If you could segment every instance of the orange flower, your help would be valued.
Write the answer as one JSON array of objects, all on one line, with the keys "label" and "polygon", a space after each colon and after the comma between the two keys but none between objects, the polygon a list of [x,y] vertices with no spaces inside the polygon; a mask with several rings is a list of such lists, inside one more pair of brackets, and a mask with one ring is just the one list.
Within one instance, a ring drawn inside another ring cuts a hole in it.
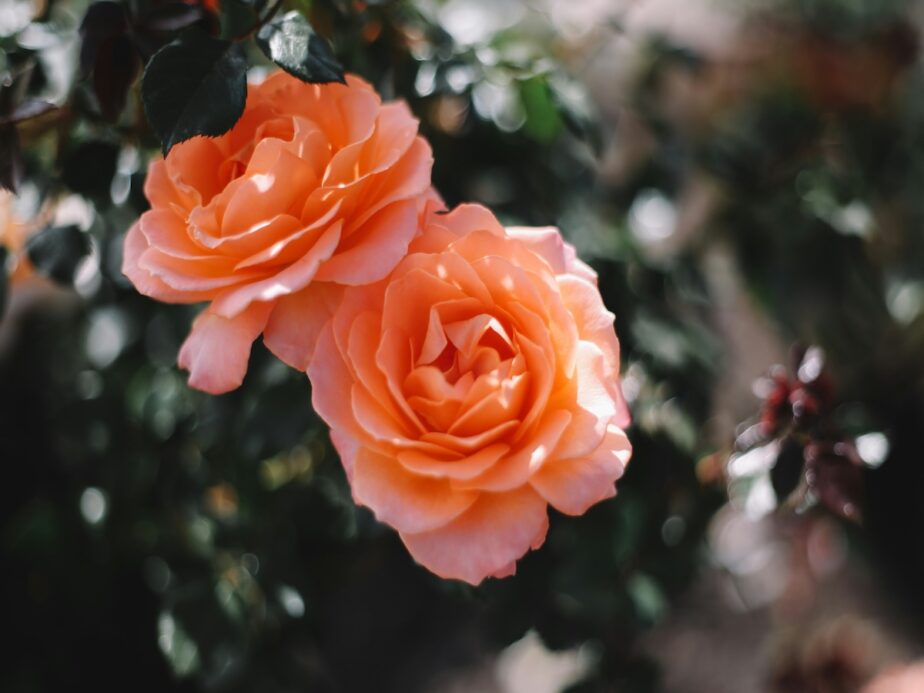
[{"label": "orange flower", "polygon": [[632,450],[624,432],[629,417],[618,387],[619,347],[613,328],[613,315],[604,308],[593,272],[553,228],[503,229],[487,209],[467,204],[448,214],[429,213],[423,234],[412,243],[408,256],[382,282],[346,289],[331,319],[322,327],[309,368],[315,409],[331,427],[331,436],[344,464],[356,502],[369,507],[380,520],[396,528],[414,558],[436,574],[477,584],[486,577],[513,575],[517,559],[543,543],[547,530],[547,505],[574,516],[612,495]]},{"label": "orange flower", "polygon": [[[144,190],[152,206],[128,232],[125,243],[123,271],[141,293],[172,303],[211,302],[196,320],[179,356],[179,365],[190,370],[189,385],[216,394],[236,388],[245,376],[252,341],[263,332],[266,345],[284,361],[299,368],[315,334],[304,329],[321,303],[311,297],[324,286],[359,285],[380,280],[401,260],[418,229],[418,212],[429,192],[432,157],[428,144],[417,135],[417,122],[403,102],[384,104],[368,83],[349,75],[346,84],[308,85],[280,71],[249,89],[245,113],[231,131],[216,139],[198,137],[175,146],[166,158],[151,163]],[[288,319],[294,309],[299,320]]]}]

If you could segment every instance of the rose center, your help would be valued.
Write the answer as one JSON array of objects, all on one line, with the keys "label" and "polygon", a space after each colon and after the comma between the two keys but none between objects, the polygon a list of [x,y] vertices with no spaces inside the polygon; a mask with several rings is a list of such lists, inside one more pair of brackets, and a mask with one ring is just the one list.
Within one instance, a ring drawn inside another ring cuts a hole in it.
[{"label": "rose center", "polygon": [[483,314],[467,319],[440,325],[438,334],[428,333],[428,342],[442,344],[442,348],[432,359],[432,350],[425,361],[420,360],[405,380],[405,393],[409,404],[422,421],[433,430],[461,435],[473,435],[489,429],[502,417],[517,416],[522,405],[528,382],[523,359],[511,334],[501,321],[491,315]]}]

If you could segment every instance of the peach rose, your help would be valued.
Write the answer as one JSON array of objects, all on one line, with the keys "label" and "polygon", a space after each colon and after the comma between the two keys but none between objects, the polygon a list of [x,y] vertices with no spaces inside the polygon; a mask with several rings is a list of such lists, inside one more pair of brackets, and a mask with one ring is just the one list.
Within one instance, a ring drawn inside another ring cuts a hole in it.
[{"label": "peach rose", "polygon": [[211,302],[197,318],[179,356],[179,364],[190,371],[189,385],[215,394],[232,390],[243,382],[252,342],[263,332],[265,344],[285,362],[303,369],[302,356],[315,336],[306,328],[319,301],[312,294],[322,286],[360,285],[380,280],[405,256],[409,242],[419,230],[418,213],[430,193],[431,149],[417,133],[418,124],[403,101],[385,104],[367,83],[350,75],[346,84],[308,85],[278,70],[261,84],[249,86],[245,112],[231,131],[218,138],[197,137],[175,146],[165,159],[152,162],[144,188],[152,207],[130,228],[125,241],[123,271],[140,292],[163,301],[178,303]]},{"label": "peach rose", "polygon": [[381,521],[395,527],[414,558],[436,574],[477,584],[484,578],[512,575],[518,558],[543,543],[547,530],[547,505],[569,515],[581,514],[594,504],[615,494],[615,487],[632,450],[623,430],[629,419],[618,385],[619,347],[613,328],[613,315],[604,308],[593,272],[553,228],[503,229],[487,209],[465,204],[448,214],[430,213],[421,236],[412,242],[408,255],[386,279],[371,285],[346,289],[333,317],[323,326],[308,368],[315,409],[331,427],[331,436],[346,470],[356,502],[369,507]]}]

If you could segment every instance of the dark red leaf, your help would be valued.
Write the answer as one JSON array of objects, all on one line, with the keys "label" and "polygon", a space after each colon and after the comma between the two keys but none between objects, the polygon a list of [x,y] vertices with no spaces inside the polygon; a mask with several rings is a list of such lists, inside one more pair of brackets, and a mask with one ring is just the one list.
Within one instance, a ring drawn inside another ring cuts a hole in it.
[{"label": "dark red leaf", "polygon": [[106,0],[90,5],[80,26],[80,32],[82,39],[80,58],[80,68],[83,75],[87,77],[97,64],[98,53],[102,45],[111,42],[116,38],[125,35],[129,29],[129,18],[123,6],[118,3]]},{"label": "dark red leaf", "polygon": [[846,456],[836,453],[831,445],[823,444],[810,444],[805,451],[806,464],[805,469],[805,480],[808,488],[823,505],[833,512],[845,518],[857,521],[861,520],[861,508],[863,496],[863,479],[862,470],[858,463]]},{"label": "dark red leaf", "polygon": [[141,66],[137,52],[128,36],[122,35],[100,45],[97,54],[97,59],[93,72],[94,91],[97,97],[102,115],[109,121],[116,121],[124,108],[128,90],[138,74]]}]

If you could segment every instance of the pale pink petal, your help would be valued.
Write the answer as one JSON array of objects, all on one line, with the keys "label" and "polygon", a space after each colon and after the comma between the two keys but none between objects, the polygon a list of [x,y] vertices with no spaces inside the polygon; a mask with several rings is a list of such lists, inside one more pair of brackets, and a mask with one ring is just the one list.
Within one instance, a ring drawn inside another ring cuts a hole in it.
[{"label": "pale pink petal", "polygon": [[578,346],[578,352],[576,374],[576,385],[577,403],[580,408],[596,416],[601,423],[602,430],[608,422],[614,418],[617,413],[616,401],[610,388],[609,376],[606,367],[605,357],[601,349],[594,343],[581,341]]},{"label": "pale pink petal", "polygon": [[565,243],[558,229],[554,227],[507,227],[507,232],[509,236],[518,240],[526,245],[535,253],[542,257],[550,266],[556,274],[563,274],[567,272],[565,249]]},{"label": "pale pink petal", "polygon": [[572,245],[564,241],[559,230],[554,227],[508,227],[507,231],[510,236],[519,240],[529,246],[531,250],[539,255],[549,263],[555,273],[559,275],[568,274],[579,277],[596,286],[597,275],[594,270],[578,258]]},{"label": "pale pink petal", "polygon": [[605,308],[599,290],[592,284],[582,279],[571,276],[564,276],[557,279],[560,292],[567,308],[574,316],[581,339],[596,343],[604,352],[608,366],[616,376],[619,370],[619,343],[613,327],[615,316]]},{"label": "pale pink petal", "polygon": [[348,481],[352,486],[353,480],[353,470],[355,466],[355,460],[361,448],[359,441],[353,436],[337,429],[330,429],[330,439],[343,465]]},{"label": "pale pink petal", "polygon": [[[572,420],[559,442],[555,452],[556,458],[567,459],[586,456],[599,447],[603,438],[606,434],[606,421],[601,422],[600,418],[592,413],[575,407],[572,411]],[[621,425],[615,419],[609,422]]]},{"label": "pale pink petal", "polygon": [[265,327],[272,306],[262,303],[256,303],[240,314],[230,319],[217,315],[208,308],[195,319],[190,333],[181,348],[178,361],[180,367],[190,371],[189,386],[214,394],[222,394],[240,386],[246,372],[252,343]]},{"label": "pale pink petal", "polygon": [[401,532],[402,539],[415,560],[429,570],[444,578],[457,579],[476,585],[489,576],[511,574],[511,565],[532,548],[538,548],[544,540],[548,526],[546,502],[528,486],[513,491],[499,494],[483,493],[469,509],[450,523],[428,532],[416,533]]}]

